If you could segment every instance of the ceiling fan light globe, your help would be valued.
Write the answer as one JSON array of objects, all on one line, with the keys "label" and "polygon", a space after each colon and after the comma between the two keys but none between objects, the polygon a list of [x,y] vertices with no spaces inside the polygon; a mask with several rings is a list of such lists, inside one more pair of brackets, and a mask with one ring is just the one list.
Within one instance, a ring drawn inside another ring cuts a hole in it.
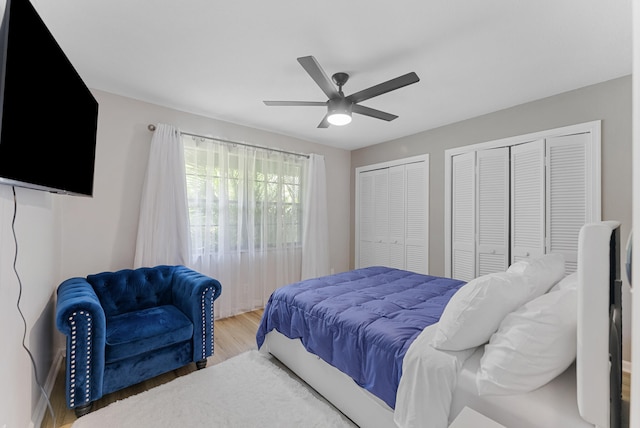
[{"label": "ceiling fan light globe", "polygon": [[335,98],[328,101],[327,105],[328,107],[328,111],[327,120],[331,125],[340,126],[346,125],[351,122],[352,118],[351,116],[352,112],[352,104],[343,98]]},{"label": "ceiling fan light globe", "polygon": [[331,113],[327,118],[328,122],[332,125],[339,126],[343,126],[349,124],[352,120],[352,118],[350,114],[346,113]]}]

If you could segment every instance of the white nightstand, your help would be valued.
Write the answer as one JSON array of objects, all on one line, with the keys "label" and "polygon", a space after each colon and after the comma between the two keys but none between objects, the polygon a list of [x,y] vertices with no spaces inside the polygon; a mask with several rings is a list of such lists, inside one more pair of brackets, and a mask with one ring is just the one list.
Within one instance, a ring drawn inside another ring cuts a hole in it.
[{"label": "white nightstand", "polygon": [[468,407],[464,407],[449,427],[450,428],[507,428],[502,425],[474,410]]}]

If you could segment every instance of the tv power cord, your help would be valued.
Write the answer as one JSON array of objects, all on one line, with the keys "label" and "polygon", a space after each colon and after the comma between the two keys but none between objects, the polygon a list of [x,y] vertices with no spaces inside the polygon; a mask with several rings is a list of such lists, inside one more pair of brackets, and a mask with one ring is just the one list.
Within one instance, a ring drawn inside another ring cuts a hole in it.
[{"label": "tv power cord", "polygon": [[27,323],[20,306],[21,297],[23,288],[21,279],[17,270],[18,248],[18,243],[15,228],[15,222],[17,215],[17,202],[15,186],[12,185],[14,206],[14,211],[11,225],[15,246],[15,250],[13,264],[13,269],[19,284],[19,292],[16,304],[17,309],[23,322],[23,329],[22,346],[28,355],[30,359],[34,373],[36,382],[46,400],[48,409],[52,418],[53,428],[56,428],[56,424],[55,415],[48,395],[38,379],[37,365],[36,365],[35,360],[31,352],[25,343],[27,331]]}]

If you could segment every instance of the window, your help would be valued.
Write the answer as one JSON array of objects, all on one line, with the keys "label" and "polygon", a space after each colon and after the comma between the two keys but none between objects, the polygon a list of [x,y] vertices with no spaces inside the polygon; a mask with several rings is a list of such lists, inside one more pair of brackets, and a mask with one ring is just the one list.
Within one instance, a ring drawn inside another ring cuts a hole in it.
[{"label": "window", "polygon": [[188,202],[193,256],[198,257],[209,254],[243,251],[265,251],[288,247],[300,247],[302,239],[303,174],[307,159],[299,156],[247,146],[231,144],[183,135]]}]

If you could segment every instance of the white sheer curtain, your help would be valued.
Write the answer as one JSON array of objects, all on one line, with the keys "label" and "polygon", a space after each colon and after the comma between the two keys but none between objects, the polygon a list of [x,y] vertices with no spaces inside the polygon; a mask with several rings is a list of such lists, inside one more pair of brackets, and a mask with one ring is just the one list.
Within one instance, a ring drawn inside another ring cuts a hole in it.
[{"label": "white sheer curtain", "polygon": [[330,271],[328,237],[328,219],[325,162],[323,155],[311,154],[309,158],[303,210],[304,215],[303,226],[303,246],[302,257],[301,278],[305,279],[328,275]]},{"label": "white sheer curtain", "polygon": [[211,140],[183,136],[186,162],[188,200],[191,222],[191,264],[194,269],[218,279],[223,284],[223,291],[216,303],[216,317],[225,317],[262,307],[276,288],[299,280],[301,271],[303,206],[302,195],[307,158],[239,145],[232,145]]},{"label": "white sheer curtain", "polygon": [[152,138],[146,176],[142,194],[134,264],[135,267],[165,264],[180,264],[187,265],[189,261],[189,220],[186,195],[184,152],[181,142],[179,130],[170,125],[158,124]]}]

